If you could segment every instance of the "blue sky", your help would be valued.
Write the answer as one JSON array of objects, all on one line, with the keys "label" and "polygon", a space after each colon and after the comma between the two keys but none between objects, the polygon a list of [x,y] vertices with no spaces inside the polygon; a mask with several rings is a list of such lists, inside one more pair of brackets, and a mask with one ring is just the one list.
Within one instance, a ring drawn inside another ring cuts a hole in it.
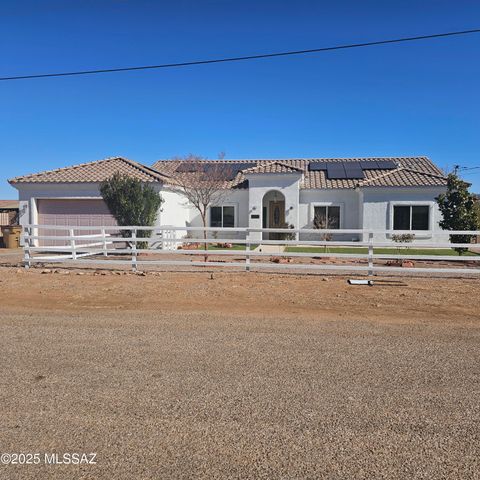
[{"label": "blue sky", "polygon": [[[0,198],[15,198],[16,192],[5,181],[14,176],[119,155],[151,165],[157,159],[193,153],[214,158],[223,150],[228,158],[257,158],[353,156],[428,155],[441,167],[480,166],[480,88],[480,34],[468,36],[284,58],[164,70],[7,82],[0,82]],[[0,5],[0,76],[44,72],[151,64],[310,48],[480,27],[480,4],[477,0],[287,1],[209,0],[164,2],[142,0],[20,1],[1,0]],[[463,177],[473,183],[473,189],[480,192],[480,169]]]}]

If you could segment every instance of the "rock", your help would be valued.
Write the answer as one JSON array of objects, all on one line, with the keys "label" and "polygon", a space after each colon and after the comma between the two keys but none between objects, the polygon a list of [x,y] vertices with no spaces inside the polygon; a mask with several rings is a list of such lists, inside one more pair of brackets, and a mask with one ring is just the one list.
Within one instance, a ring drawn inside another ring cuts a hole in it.
[{"label": "rock", "polygon": [[77,272],[76,275],[84,275],[84,272]]},{"label": "rock", "polygon": [[43,269],[41,272],[41,274],[47,274],[52,273],[52,270],[48,269]]},{"label": "rock", "polygon": [[329,281],[329,278],[328,277],[324,277],[323,276],[322,281],[326,281],[324,282]]}]

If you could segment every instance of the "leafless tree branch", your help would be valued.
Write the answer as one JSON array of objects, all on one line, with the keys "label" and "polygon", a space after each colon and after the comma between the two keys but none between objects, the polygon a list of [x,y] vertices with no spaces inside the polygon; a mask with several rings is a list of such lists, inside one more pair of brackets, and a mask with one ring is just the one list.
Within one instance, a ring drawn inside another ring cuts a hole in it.
[{"label": "leafless tree branch", "polygon": [[[185,157],[177,157],[172,160],[181,160],[178,170],[171,179],[170,188],[184,197],[200,214],[202,221],[203,227],[207,227],[207,219],[208,209],[212,206],[222,203],[229,194],[229,184],[232,179],[232,170],[228,165],[220,161],[209,161],[205,158],[191,154]],[[207,239],[207,231],[204,229],[204,239]],[[205,250],[209,246],[205,244]]]}]

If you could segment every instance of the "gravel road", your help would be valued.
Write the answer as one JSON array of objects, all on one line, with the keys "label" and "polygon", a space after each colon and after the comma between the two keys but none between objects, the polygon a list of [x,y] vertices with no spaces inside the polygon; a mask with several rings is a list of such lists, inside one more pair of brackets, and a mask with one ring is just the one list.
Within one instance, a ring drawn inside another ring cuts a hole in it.
[{"label": "gravel road", "polygon": [[[393,295],[386,318],[364,314],[379,290],[346,288],[344,280],[308,280],[328,308],[316,312],[281,295],[282,282],[293,282],[305,291],[305,280],[255,276],[229,277],[243,302],[250,297],[242,315],[233,295],[230,310],[222,304],[226,294],[215,279],[197,291],[191,276],[162,278],[118,276],[74,276],[7,273],[1,285],[7,292],[22,291],[26,301],[14,305],[4,296],[0,316],[0,453],[49,453],[96,453],[96,465],[0,465],[0,479],[350,479],[480,479],[480,317],[476,283],[442,282],[411,285]],[[261,309],[266,297],[247,296],[249,291],[262,292],[266,284],[277,297],[278,311]],[[123,288],[118,310],[107,308],[98,299],[115,286]],[[406,299],[417,298],[420,286],[430,314],[420,308],[401,311]],[[185,301],[161,310],[159,296],[178,295],[183,284]],[[441,296],[458,290],[449,315]],[[209,307],[211,301],[221,304],[222,312]],[[182,308],[193,301],[197,312]],[[207,300],[214,291],[221,291],[218,297]],[[35,300],[40,308],[30,308]]]}]

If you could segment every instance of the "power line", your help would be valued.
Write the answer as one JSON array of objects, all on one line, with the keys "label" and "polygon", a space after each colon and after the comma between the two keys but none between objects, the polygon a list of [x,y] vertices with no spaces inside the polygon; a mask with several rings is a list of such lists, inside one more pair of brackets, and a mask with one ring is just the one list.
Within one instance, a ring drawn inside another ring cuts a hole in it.
[{"label": "power line", "polygon": [[464,168],[460,168],[460,174],[464,176],[465,175],[476,175],[480,174],[480,172],[476,171],[472,172],[472,170],[479,170],[480,168],[480,167],[462,167]]},{"label": "power line", "polygon": [[369,42],[341,45],[303,50],[270,53],[264,54],[203,60],[154,65],[149,65],[117,68],[75,71],[16,76],[0,77],[0,81],[4,81],[41,78],[85,75],[120,72],[152,69],[171,68],[220,63],[241,61],[307,54],[346,49],[357,48],[387,44],[415,41],[437,38],[480,33],[480,29],[473,29],[471,30],[457,31],[428,35],[391,39]]},{"label": "power line", "polygon": [[472,170],[480,169],[480,166],[474,166],[470,167],[466,166],[462,166],[457,164],[458,165],[454,165],[454,174],[458,174],[460,172]]}]

